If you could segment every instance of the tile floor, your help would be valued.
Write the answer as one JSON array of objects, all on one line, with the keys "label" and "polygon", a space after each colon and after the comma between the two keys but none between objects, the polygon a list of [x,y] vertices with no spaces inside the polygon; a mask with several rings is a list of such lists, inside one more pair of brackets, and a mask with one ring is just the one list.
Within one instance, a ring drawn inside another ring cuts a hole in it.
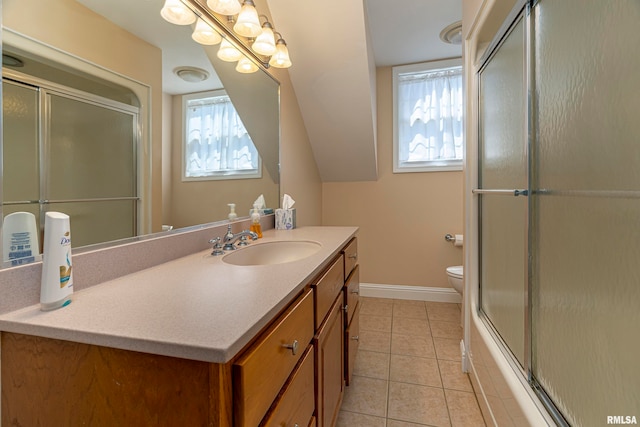
[{"label": "tile floor", "polygon": [[361,298],[360,325],[360,344],[355,366],[352,384],[346,388],[337,427],[405,427],[438,426],[467,427],[485,426],[468,375],[461,372],[459,343],[462,337],[462,330],[460,326],[460,304],[371,298]]}]

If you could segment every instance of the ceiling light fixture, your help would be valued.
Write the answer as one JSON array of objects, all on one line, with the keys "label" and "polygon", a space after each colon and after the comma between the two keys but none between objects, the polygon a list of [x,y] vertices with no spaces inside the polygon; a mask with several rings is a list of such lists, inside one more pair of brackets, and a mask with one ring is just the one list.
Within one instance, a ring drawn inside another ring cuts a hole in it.
[{"label": "ceiling light fixture", "polygon": [[[179,25],[186,25],[196,23],[192,36],[196,42],[206,45],[221,43],[217,56],[222,60],[230,62],[239,61],[244,58],[243,62],[235,68],[240,72],[254,72],[261,66],[266,69],[270,66],[278,68],[287,68],[292,65],[286,43],[280,33],[274,31],[273,25],[265,15],[258,15],[255,5],[253,0],[243,0],[241,7],[239,0],[207,0],[205,6],[203,0],[165,0],[161,13],[162,17],[169,22]],[[264,24],[260,24],[260,16],[264,18]],[[225,14],[226,20],[219,16]],[[252,63],[251,68],[246,62]]]},{"label": "ceiling light fixture", "polygon": [[446,43],[460,45],[462,42],[462,21],[457,21],[444,28],[440,33],[440,39]]},{"label": "ceiling light fixture", "polygon": [[209,73],[205,70],[199,68],[186,66],[174,69],[174,73],[183,80],[191,83],[195,83],[203,81],[209,79]]}]

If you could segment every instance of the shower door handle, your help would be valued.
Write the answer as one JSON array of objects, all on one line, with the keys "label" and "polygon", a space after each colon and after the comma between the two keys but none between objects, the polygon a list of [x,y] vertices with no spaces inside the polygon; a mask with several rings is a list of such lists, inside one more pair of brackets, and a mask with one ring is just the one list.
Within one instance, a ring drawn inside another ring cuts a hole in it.
[{"label": "shower door handle", "polygon": [[529,192],[525,189],[473,189],[472,192],[474,194],[482,194],[505,195],[509,195],[517,197],[518,196],[528,196]]}]

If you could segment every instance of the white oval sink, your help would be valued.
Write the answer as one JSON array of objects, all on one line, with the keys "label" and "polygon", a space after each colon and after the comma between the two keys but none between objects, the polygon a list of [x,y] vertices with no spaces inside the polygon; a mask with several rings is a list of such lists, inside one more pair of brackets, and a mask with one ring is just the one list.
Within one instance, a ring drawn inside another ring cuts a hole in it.
[{"label": "white oval sink", "polygon": [[243,266],[264,265],[268,265],[286,263],[300,260],[314,254],[321,248],[321,244],[313,241],[274,241],[264,243],[254,244],[234,251],[223,256],[222,261],[230,264]]}]

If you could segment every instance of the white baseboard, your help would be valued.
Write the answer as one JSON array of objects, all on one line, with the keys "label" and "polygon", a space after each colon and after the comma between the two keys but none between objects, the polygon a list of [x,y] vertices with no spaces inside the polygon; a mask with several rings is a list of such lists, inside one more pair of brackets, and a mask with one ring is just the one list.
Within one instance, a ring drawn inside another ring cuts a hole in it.
[{"label": "white baseboard", "polygon": [[360,283],[360,295],[364,297],[369,297],[410,300],[456,303],[461,303],[461,296],[452,288],[431,287],[413,286],[389,285],[366,283]]}]

